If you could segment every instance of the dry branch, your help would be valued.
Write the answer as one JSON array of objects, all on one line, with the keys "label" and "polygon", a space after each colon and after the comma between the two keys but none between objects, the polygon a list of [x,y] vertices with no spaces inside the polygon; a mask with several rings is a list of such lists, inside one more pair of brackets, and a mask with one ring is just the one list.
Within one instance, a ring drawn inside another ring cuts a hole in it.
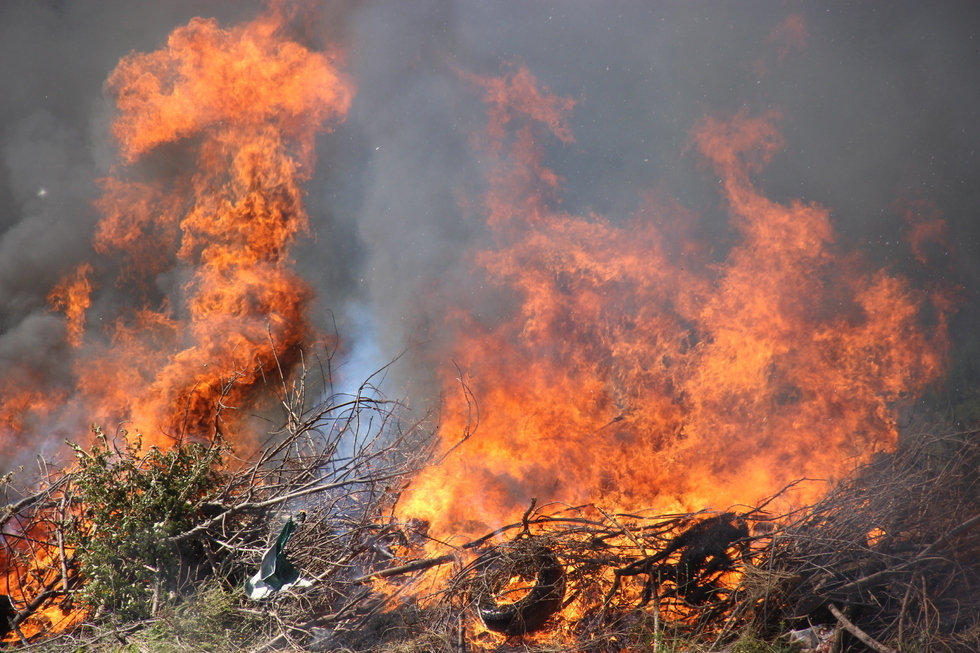
[{"label": "dry branch", "polygon": [[[185,497],[200,517],[185,530],[160,540],[180,557],[176,577],[168,580],[182,594],[191,594],[201,579],[210,576],[236,584],[257,566],[262,552],[281,523],[279,516],[305,510],[312,518],[293,543],[290,554],[306,574],[317,579],[309,595],[285,596],[271,603],[264,612],[283,635],[296,624],[316,624],[336,618],[350,619],[358,604],[369,594],[355,578],[373,566],[380,567],[388,558],[379,557],[376,539],[387,537],[379,520],[409,477],[425,462],[421,448],[405,446],[409,439],[425,440],[422,421],[406,429],[399,416],[400,405],[385,399],[367,383],[353,396],[325,394],[330,379],[316,379],[303,369],[294,381],[280,384],[283,425],[250,460],[218,470],[224,480],[205,497]],[[86,580],[65,538],[76,547],[100,527],[86,522],[87,506],[75,487],[79,470],[61,470],[45,465],[51,472],[39,488],[12,502],[0,516],[0,525],[16,524],[5,529],[7,592],[17,609],[11,623],[13,634],[27,621],[34,623],[26,641],[35,641],[49,634],[52,624],[37,616],[60,603],[67,607]],[[150,559],[143,566],[154,571],[154,615],[164,597],[160,585],[162,570]],[[126,456],[129,444],[117,449],[115,455]],[[80,456],[92,457],[83,449],[76,449]],[[146,458],[134,462],[137,470]],[[214,423],[224,424],[219,413]]]},{"label": "dry branch", "polygon": [[457,561],[458,557],[452,554],[447,554],[436,558],[417,560],[407,564],[376,571],[355,578],[351,581],[356,583],[365,581],[376,578],[388,578],[393,576],[423,571],[433,567]]},{"label": "dry branch", "polygon": [[947,436],[921,436],[854,473],[798,520],[788,524],[768,555],[770,567],[782,580],[775,584],[758,614],[755,628],[770,632],[777,623],[835,623],[832,607],[848,606],[851,624],[879,643],[914,639],[932,651],[974,651],[980,646],[980,572],[972,562],[980,553],[980,477],[977,473],[980,448],[976,435],[955,434]]},{"label": "dry branch", "polygon": [[[552,556],[562,567],[563,601],[544,626],[551,641],[599,653],[642,647],[669,630],[706,646],[725,647],[746,631],[773,640],[782,629],[840,623],[845,651],[868,645],[880,653],[891,653],[913,639],[928,650],[948,653],[980,650],[980,525],[980,445],[974,437],[924,438],[859,470],[815,505],[786,515],[766,515],[770,499],[740,514],[703,512],[685,514],[615,513],[587,505],[561,509],[532,502],[521,518],[462,545],[440,549],[416,524],[397,522],[392,508],[399,492],[430,453],[424,420],[406,424],[399,416],[399,405],[381,398],[369,384],[352,397],[321,393],[330,383],[301,375],[291,383],[278,383],[283,425],[258,452],[223,472],[220,488],[193,501],[200,518],[166,540],[171,547],[198,553],[181,558],[178,588],[189,595],[206,576],[225,580],[225,591],[253,573],[288,514],[307,513],[286,551],[311,584],[306,588],[281,592],[262,604],[248,605],[239,591],[237,613],[260,622],[261,633],[247,644],[257,652],[322,640],[322,648],[379,651],[414,632],[424,631],[427,651],[459,653],[469,640],[502,652],[512,650],[505,636],[487,632],[479,620],[481,602],[502,606],[533,592],[533,562]],[[10,640],[33,614],[73,601],[84,579],[64,534],[83,527],[84,510],[69,472],[53,472],[46,485],[12,503],[0,517],[8,544],[23,559],[49,559],[47,571],[6,589],[17,604]],[[526,568],[515,576],[505,563],[521,560]],[[517,647],[535,651],[530,638]]]},{"label": "dry branch", "polygon": [[829,610],[837,620],[840,625],[851,633],[866,645],[879,653],[899,653],[896,650],[886,646],[875,640],[849,620],[833,603],[827,605]]}]

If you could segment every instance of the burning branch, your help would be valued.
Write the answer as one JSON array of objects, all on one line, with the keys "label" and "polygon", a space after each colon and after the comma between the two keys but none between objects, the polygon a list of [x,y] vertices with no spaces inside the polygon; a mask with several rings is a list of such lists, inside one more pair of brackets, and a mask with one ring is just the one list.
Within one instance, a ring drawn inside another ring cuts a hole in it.
[{"label": "burning branch", "polygon": [[284,624],[296,624],[295,609],[317,616],[311,624],[352,617],[345,603],[363,592],[342,589],[361,585],[358,570],[377,563],[379,545],[393,533],[379,519],[407,478],[425,461],[425,448],[408,446],[411,440],[424,440],[417,423],[404,430],[397,416],[398,406],[365,384],[355,396],[322,395],[329,382],[302,370],[281,397],[284,425],[249,462],[229,462],[227,446],[179,443],[169,450],[142,449],[138,436],[122,434],[113,440],[99,431],[95,447],[76,447],[76,467],[52,473],[45,487],[9,505],[0,520],[7,546],[6,592],[16,609],[10,625],[29,641],[87,621],[93,626],[122,619],[156,620],[164,606],[178,605],[208,577],[232,583],[257,561],[281,514],[304,510],[310,517],[291,544],[296,560],[318,589],[319,598],[277,602],[272,617]]},{"label": "burning branch", "polygon": [[[312,584],[279,594],[256,610],[236,588],[233,611],[241,619],[259,619],[265,634],[254,650],[269,651],[289,643],[343,646],[356,650],[394,645],[376,629],[408,619],[431,631],[433,651],[458,651],[459,639],[489,649],[516,637],[532,648],[540,640],[573,643],[587,639],[601,650],[614,651],[639,638],[670,632],[721,646],[746,632],[775,636],[780,628],[818,624],[840,627],[878,651],[902,650],[902,642],[914,637],[941,651],[971,650],[967,637],[980,623],[980,598],[971,562],[980,550],[975,469],[980,458],[976,441],[929,437],[866,467],[809,510],[774,517],[754,508],[742,513],[647,514],[532,505],[520,520],[437,555],[423,525],[390,520],[391,509],[402,483],[423,460],[404,455],[408,441],[422,434],[398,430],[394,404],[370,395],[304,403],[319,391],[298,382],[286,402],[289,426],[257,454],[258,462],[221,470],[221,484],[192,502],[199,511],[197,521],[167,540],[166,545],[205,553],[184,558],[176,587],[192,602],[206,576],[235,583],[251,571],[278,528],[281,513],[308,512],[286,551]],[[5,524],[48,526],[37,534],[23,528],[21,551],[50,565],[49,572],[7,578],[17,611],[10,623],[30,642],[52,629],[49,615],[70,599],[76,607],[85,595],[84,547],[72,544],[73,528],[98,533],[99,524],[83,525],[86,501],[78,470],[54,478],[48,489],[17,501],[22,513],[4,515]],[[562,600],[548,593],[556,584],[551,569],[561,570]],[[382,419],[377,431],[362,431],[370,414]],[[161,604],[175,601],[160,591]]]},{"label": "burning branch", "polygon": [[[774,503],[771,497],[743,513],[698,513],[674,515],[618,514],[585,506],[542,513],[532,505],[522,519],[454,548],[455,552],[394,566],[354,579],[368,581],[419,574],[396,587],[433,587],[421,579],[427,572],[440,579],[434,594],[416,594],[430,618],[410,629],[432,628],[425,645],[442,652],[457,651],[460,619],[469,645],[489,650],[562,644],[575,649],[587,641],[594,650],[617,651],[669,632],[718,649],[741,637],[774,638],[788,628],[802,628],[822,643],[835,632],[843,632],[843,650],[866,645],[880,651],[903,650],[902,641],[929,642],[930,651],[974,651],[980,618],[980,597],[972,562],[979,551],[976,476],[980,447],[974,437],[922,436],[919,440],[862,468],[815,506],[782,515],[764,514],[763,508]],[[542,601],[550,584],[543,572],[551,555],[563,570],[564,598],[554,611]],[[450,575],[434,569],[450,562],[455,564]],[[400,607],[382,618],[398,623]],[[364,639],[342,639],[356,649]],[[385,641],[373,640],[372,646],[385,648]]]}]

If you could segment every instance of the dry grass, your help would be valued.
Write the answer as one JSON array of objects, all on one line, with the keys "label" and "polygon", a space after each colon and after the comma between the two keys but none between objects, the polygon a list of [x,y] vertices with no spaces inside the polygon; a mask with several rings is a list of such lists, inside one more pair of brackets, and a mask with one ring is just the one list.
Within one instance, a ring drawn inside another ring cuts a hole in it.
[{"label": "dry grass", "polygon": [[801,519],[784,527],[768,553],[767,569],[774,577],[768,598],[756,605],[755,624],[770,633],[784,623],[836,623],[827,606],[834,605],[868,635],[899,650],[980,651],[977,635],[980,618],[980,528],[980,443],[975,432],[934,436],[922,435],[908,441],[897,453],[884,455],[839,485]]}]

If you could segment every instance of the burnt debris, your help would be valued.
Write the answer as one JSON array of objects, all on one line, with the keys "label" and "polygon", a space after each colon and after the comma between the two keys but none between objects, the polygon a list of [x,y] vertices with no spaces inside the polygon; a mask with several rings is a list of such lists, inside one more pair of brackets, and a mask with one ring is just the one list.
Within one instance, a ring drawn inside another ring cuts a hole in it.
[{"label": "burnt debris", "polygon": [[[564,568],[553,551],[547,545],[533,541],[518,541],[491,550],[480,558],[474,566],[483,579],[473,591],[473,603],[482,622],[490,630],[510,636],[522,635],[541,629],[549,618],[561,608],[565,587],[565,573]],[[510,587],[515,579],[519,580],[516,588]],[[533,583],[529,588],[527,582]]]},{"label": "burnt debris", "polygon": [[[735,570],[735,555],[745,556],[749,537],[747,522],[742,515],[729,512],[698,521],[672,538],[664,549],[615,571],[618,578],[640,575],[647,576],[640,605],[648,605],[657,586],[669,580],[674,584],[674,592],[692,604],[705,604],[716,592],[724,590],[717,582],[719,573]],[[672,560],[679,551],[681,556],[676,561]]]}]

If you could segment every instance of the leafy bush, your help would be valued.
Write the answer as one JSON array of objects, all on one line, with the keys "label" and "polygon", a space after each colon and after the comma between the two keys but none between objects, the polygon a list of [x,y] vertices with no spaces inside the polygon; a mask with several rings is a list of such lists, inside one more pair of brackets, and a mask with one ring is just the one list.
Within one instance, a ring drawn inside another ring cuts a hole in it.
[{"label": "leafy bush", "polygon": [[104,433],[95,427],[96,443],[88,450],[72,443],[79,464],[75,479],[75,499],[82,507],[85,527],[77,532],[79,541],[70,543],[76,550],[82,573],[86,579],[79,597],[82,603],[97,616],[113,615],[121,619],[140,619],[148,617],[161,605],[175,597],[195,558],[201,558],[200,543],[196,543],[198,552],[186,544],[179,546],[170,540],[200,521],[201,506],[224,481],[220,470],[222,447],[193,443],[178,444],[165,451],[155,446],[143,450],[140,436],[122,432],[118,442],[110,442]]}]

